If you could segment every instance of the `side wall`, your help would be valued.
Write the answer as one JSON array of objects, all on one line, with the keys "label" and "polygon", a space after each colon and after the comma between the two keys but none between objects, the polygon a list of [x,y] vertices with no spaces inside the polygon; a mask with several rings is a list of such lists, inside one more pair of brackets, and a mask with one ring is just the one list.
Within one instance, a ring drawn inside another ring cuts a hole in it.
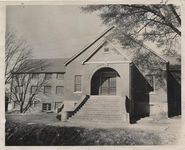
[{"label": "side wall", "polygon": [[[168,74],[168,116],[171,117],[178,115],[181,115],[181,84],[177,82],[177,81],[174,77],[170,71]],[[180,75],[180,72],[179,73]]]},{"label": "side wall", "polygon": [[136,120],[143,117],[149,116],[150,112],[149,106],[150,102],[149,97],[149,93],[152,89],[150,85],[148,83],[145,78],[137,68],[134,64],[131,64],[130,66],[131,78],[131,82],[130,86],[131,94],[130,98],[132,102],[131,119],[131,123],[135,118]]},{"label": "side wall", "polygon": [[132,116],[137,119],[148,116],[160,118],[158,117],[167,117],[168,110],[167,105],[168,107],[167,94],[167,77],[166,70],[152,70],[154,71],[150,70],[151,71],[147,74],[153,75],[155,76],[155,80],[152,82],[155,82],[155,87],[152,87],[147,80],[144,73],[141,73],[133,63],[131,66],[131,90],[132,110]]},{"label": "side wall", "polygon": [[[122,96],[128,96],[129,94],[129,63],[125,63],[119,64],[113,63],[97,64],[99,63],[86,64],[82,65],[81,62],[72,63],[71,64],[67,66],[66,70],[65,87],[64,91],[65,95],[64,94],[65,100],[69,100],[73,101],[78,100],[83,96],[81,95],[90,95],[91,93],[91,81],[92,77],[97,70],[108,67],[113,69],[119,73],[120,77],[121,78],[117,78],[117,95]],[[74,76],[77,75],[82,75],[82,92],[74,92]]]},{"label": "side wall", "polygon": [[[63,102],[64,98],[64,94],[62,95],[56,95],[56,87],[59,86],[63,86],[64,88],[65,73],[64,75],[64,79],[57,79],[56,74],[57,73],[52,73],[52,78],[47,80],[45,86],[51,86],[51,94],[44,94],[44,87],[41,87],[40,92],[35,96],[35,100],[36,100],[34,104],[29,108],[28,112],[42,112],[42,104],[45,103],[50,103],[51,105],[51,111],[55,111],[56,107],[57,107]],[[37,80],[39,79],[33,79],[29,85],[28,89],[26,93],[26,97],[25,104],[27,103],[29,98],[31,95],[31,86],[33,86],[37,85]],[[13,103],[14,106],[13,107],[14,110],[19,110],[20,108],[21,107],[17,104]],[[16,81],[12,82],[12,87],[10,88],[15,88],[17,85]],[[44,73],[40,73],[39,76],[40,79],[43,79],[45,74]],[[12,95],[11,98],[12,100]]]}]

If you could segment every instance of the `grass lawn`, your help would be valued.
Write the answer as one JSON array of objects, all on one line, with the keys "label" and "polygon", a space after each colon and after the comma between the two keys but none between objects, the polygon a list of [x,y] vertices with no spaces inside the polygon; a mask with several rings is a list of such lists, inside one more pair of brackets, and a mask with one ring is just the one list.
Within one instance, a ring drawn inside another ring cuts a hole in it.
[{"label": "grass lawn", "polygon": [[[108,128],[104,129],[100,128],[84,127],[67,127],[61,126],[62,123],[56,118],[56,114],[53,113],[49,114],[42,113],[40,114],[36,114],[32,115],[28,114],[24,115],[16,114],[10,114],[6,115],[6,145],[37,145],[51,145],[55,146],[60,145],[71,145],[69,146],[76,145],[150,145],[173,144],[176,137],[170,132],[171,128],[168,126],[166,130],[152,129],[147,129],[146,125],[141,125],[137,126],[131,125],[129,127],[117,128]],[[177,128],[173,129],[176,133]],[[172,122],[177,123],[178,122]]]},{"label": "grass lawn", "polygon": [[16,122],[24,123],[33,124],[33,123],[38,124],[50,125],[58,123],[59,124],[62,122],[56,118],[56,115],[58,114],[54,113],[39,113],[37,114],[8,114],[5,116],[6,120]]}]

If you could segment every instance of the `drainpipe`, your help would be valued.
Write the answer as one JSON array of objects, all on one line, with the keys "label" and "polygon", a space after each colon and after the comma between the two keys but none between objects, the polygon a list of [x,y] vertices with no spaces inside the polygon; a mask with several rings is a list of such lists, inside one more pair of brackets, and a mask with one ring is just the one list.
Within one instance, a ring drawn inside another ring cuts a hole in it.
[{"label": "drainpipe", "polygon": [[169,84],[168,86],[169,80],[169,60],[166,64],[166,82],[167,90],[166,88],[167,92],[167,117],[169,117]]},{"label": "drainpipe", "polygon": [[130,103],[129,108],[130,106],[129,111],[129,119],[130,123],[132,123],[131,120],[132,116],[133,118],[134,110],[134,103],[132,99],[132,75],[133,71],[132,73],[133,65],[133,63],[131,62],[129,66],[129,101]]}]

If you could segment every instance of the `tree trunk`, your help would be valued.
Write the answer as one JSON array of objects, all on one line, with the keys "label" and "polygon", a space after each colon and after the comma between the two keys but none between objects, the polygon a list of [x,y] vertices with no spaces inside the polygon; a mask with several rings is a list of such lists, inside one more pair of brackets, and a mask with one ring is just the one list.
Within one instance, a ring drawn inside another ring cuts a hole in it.
[{"label": "tree trunk", "polygon": [[21,102],[20,107],[20,113],[23,113],[23,104]]}]

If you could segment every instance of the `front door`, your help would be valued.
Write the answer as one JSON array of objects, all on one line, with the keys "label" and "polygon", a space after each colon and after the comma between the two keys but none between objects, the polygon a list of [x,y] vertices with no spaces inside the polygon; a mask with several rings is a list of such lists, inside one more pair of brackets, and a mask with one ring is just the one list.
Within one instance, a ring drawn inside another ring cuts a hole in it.
[{"label": "front door", "polygon": [[103,72],[101,73],[100,84],[100,95],[116,95],[116,73],[114,72]]}]

